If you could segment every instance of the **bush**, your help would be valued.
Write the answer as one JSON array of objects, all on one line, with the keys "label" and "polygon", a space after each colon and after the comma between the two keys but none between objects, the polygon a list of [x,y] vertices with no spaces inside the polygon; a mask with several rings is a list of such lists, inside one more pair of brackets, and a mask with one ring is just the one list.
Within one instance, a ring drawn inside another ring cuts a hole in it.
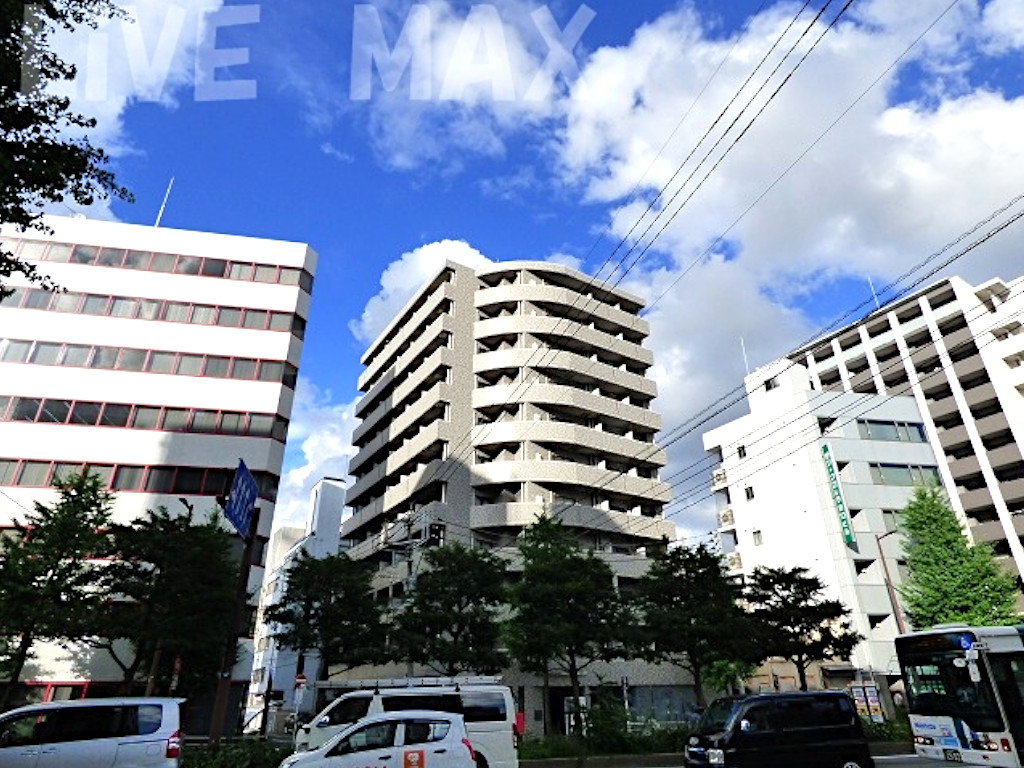
[{"label": "bush", "polygon": [[278,768],[283,759],[293,753],[291,747],[258,740],[246,740],[220,746],[216,748],[205,745],[188,745],[184,748],[181,763],[182,768]]},{"label": "bush", "polygon": [[870,742],[910,742],[913,738],[908,716],[904,710],[900,710],[893,718],[880,723],[873,721],[869,718],[861,717],[865,734]]}]

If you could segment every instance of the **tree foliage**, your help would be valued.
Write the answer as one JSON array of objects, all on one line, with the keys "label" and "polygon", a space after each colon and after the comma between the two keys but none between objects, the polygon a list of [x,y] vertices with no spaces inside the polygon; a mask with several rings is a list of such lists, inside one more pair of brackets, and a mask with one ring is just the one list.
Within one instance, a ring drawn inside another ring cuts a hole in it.
[{"label": "tree foliage", "polygon": [[747,584],[744,598],[758,626],[757,630],[763,657],[779,656],[790,660],[797,669],[801,690],[807,690],[807,669],[812,662],[835,658],[847,658],[863,638],[851,628],[848,609],[838,600],[823,599],[823,583],[802,567],[789,568],[756,568]]},{"label": "tree foliage", "polygon": [[940,623],[961,622],[974,626],[1018,624],[1019,619],[1016,607],[1017,590],[1014,576],[1002,570],[986,544],[970,544],[942,490],[934,487],[916,489],[914,495],[900,516],[900,527],[905,533],[904,546],[910,578],[900,588],[909,621],[915,628],[925,629]]},{"label": "tree foliage", "polygon": [[[574,701],[578,701],[581,689],[580,674],[598,660],[609,660],[627,655],[623,641],[628,621],[626,606],[615,588],[611,568],[592,553],[583,550],[569,531],[557,521],[545,515],[527,528],[519,545],[523,561],[523,576],[511,589],[512,615],[508,623],[508,640],[511,651],[524,669],[544,674],[554,667],[569,676]],[[580,720],[574,716],[574,729],[579,734]]]},{"label": "tree foliage", "polygon": [[112,498],[97,475],[83,474],[58,478],[54,484],[58,492],[58,500],[49,506],[37,502],[23,523],[14,523],[18,535],[0,538],[0,633],[10,642],[9,682],[0,705],[2,709],[19,679],[34,643],[39,640],[77,639],[103,598],[102,592],[96,588],[102,567],[93,558],[106,554],[107,540],[104,531],[110,522]]},{"label": "tree foliage", "polygon": [[[113,560],[103,572],[104,589],[111,597],[97,614],[93,629],[93,645],[107,650],[122,671],[125,681],[131,684],[142,671],[150,674],[150,693],[169,691],[171,677],[176,677],[176,692],[189,692],[190,688],[208,683],[219,668],[234,602],[238,566],[231,554],[231,535],[218,525],[214,516],[197,525],[190,509],[187,515],[175,515],[162,507],[126,525],[112,526],[111,533]],[[131,648],[130,656],[123,658],[115,641],[127,639]]]},{"label": "tree foliage", "polygon": [[499,671],[507,662],[507,657],[500,649],[500,614],[506,598],[504,582],[505,565],[501,559],[481,549],[471,549],[457,543],[428,550],[425,556],[427,570],[417,576],[415,586],[393,623],[392,644],[397,659],[425,664],[440,673],[451,676],[468,672],[487,674]]},{"label": "tree foliage", "polygon": [[305,652],[316,650],[320,655],[320,669],[315,671],[315,679],[322,679],[331,666],[342,665],[347,669],[379,660],[385,634],[380,607],[374,599],[371,589],[371,572],[366,563],[351,560],[345,553],[316,559],[303,551],[288,570],[286,588],[281,600],[266,611],[266,621],[279,625],[274,636],[284,645],[298,652],[301,672]]},{"label": "tree foliage", "polygon": [[679,547],[654,554],[648,572],[640,582],[637,598],[642,621],[640,636],[642,653],[650,660],[671,662],[692,674],[698,707],[705,704],[704,685],[710,673],[717,672],[722,665],[748,659],[752,653],[750,617],[737,605],[741,589],[729,577],[719,554],[704,544],[691,547]]},{"label": "tree foliage", "polygon": [[[93,146],[83,134],[96,125],[95,120],[73,111],[68,97],[55,95],[49,88],[55,83],[73,81],[77,70],[49,48],[51,31],[61,28],[70,31],[82,26],[94,27],[103,19],[124,17],[124,12],[111,0],[0,0],[0,224],[46,230],[40,219],[44,203],[59,203],[67,197],[84,206],[111,195],[130,200],[130,194],[117,184],[112,173],[105,166],[108,160],[103,150]],[[32,266],[18,260],[0,246],[0,295],[4,280],[17,271],[36,281],[44,281]]]}]

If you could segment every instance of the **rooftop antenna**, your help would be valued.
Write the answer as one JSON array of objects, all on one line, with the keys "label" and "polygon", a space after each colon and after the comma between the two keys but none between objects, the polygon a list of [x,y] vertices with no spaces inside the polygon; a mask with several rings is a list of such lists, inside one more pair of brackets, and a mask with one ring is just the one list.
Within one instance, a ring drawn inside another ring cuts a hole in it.
[{"label": "rooftop antenna", "polygon": [[876,310],[880,308],[880,303],[874,287],[873,282],[870,276],[866,277],[874,299]]},{"label": "rooftop antenna", "polygon": [[174,184],[175,178],[172,176],[166,191],[153,228],[159,228],[170,195]]},{"label": "rooftop antenna", "polygon": [[740,341],[741,347],[746,373],[749,377],[750,372],[749,363],[747,353],[745,346],[744,338],[740,335]]}]

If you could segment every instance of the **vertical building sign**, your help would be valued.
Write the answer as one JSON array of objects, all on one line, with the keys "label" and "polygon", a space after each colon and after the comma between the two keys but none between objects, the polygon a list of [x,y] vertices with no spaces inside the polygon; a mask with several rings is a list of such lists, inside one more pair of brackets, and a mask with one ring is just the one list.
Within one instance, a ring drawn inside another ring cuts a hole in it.
[{"label": "vertical building sign", "polygon": [[853,545],[855,540],[850,517],[843,495],[837,467],[829,445],[824,443],[821,449],[831,496],[837,513],[845,544]]}]

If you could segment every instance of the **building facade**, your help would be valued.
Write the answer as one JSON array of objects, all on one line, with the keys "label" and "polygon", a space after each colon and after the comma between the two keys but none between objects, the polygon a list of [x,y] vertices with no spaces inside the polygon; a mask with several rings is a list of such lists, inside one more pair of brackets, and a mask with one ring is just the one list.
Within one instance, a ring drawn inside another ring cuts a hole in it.
[{"label": "building facade", "polygon": [[[0,302],[0,526],[9,526],[37,501],[48,503],[57,498],[51,484],[55,476],[85,468],[99,474],[116,495],[114,521],[126,523],[159,506],[183,512],[190,505],[199,514],[217,511],[216,496],[226,493],[239,460],[244,459],[260,486],[260,540],[269,537],[317,255],[303,244],[87,220],[51,218],[52,235],[2,231],[4,246],[48,276],[63,290],[50,293],[13,277],[14,294]],[[90,655],[86,664],[55,647],[39,650],[26,678],[32,697],[77,695],[121,678],[102,652]],[[236,688],[245,689],[252,657],[251,641],[245,642],[234,673]],[[262,580],[262,568],[252,568],[249,590],[256,592]]]},{"label": "building facade", "polygon": [[750,573],[756,566],[808,566],[853,611],[855,628],[866,637],[852,659],[859,669],[898,674],[891,638],[902,628],[896,589],[904,576],[897,512],[904,507],[916,484],[942,484],[970,539],[991,543],[1006,568],[1024,574],[1018,513],[1024,508],[1024,465],[1020,447],[1024,438],[1024,325],[1024,281],[993,280],[976,287],[952,277],[912,294],[750,375],[746,381],[750,414],[705,434],[704,445],[718,460],[711,481],[718,503],[718,533],[729,563],[735,573]]},{"label": "building facade", "polygon": [[[647,375],[654,358],[642,345],[649,332],[639,299],[574,270],[546,262],[508,262],[477,270],[453,263],[446,264],[416,294],[364,354],[354,444],[358,451],[348,466],[354,479],[345,499],[352,512],[342,523],[342,545],[350,557],[375,564],[374,588],[383,600],[402,597],[426,547],[454,541],[491,549],[515,566],[517,536],[545,512],[573,531],[583,546],[606,558],[619,580],[638,578],[647,569],[646,551],[676,537],[674,525],[661,514],[670,492],[657,474],[666,461],[664,451],[653,442],[661,421],[651,406],[657,387]],[[679,683],[669,672],[638,668],[630,678],[642,685]],[[523,683],[526,711],[540,712],[535,690]],[[391,678],[408,670],[392,670]]]}]

